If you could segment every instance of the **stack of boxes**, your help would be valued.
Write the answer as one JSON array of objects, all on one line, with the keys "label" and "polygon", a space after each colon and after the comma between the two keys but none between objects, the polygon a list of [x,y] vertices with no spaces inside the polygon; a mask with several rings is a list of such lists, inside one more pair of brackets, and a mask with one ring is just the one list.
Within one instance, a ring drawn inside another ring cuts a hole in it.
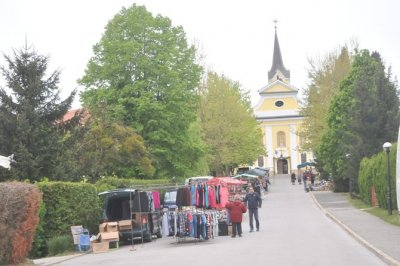
[{"label": "stack of boxes", "polygon": [[89,251],[90,247],[89,237],[89,233],[87,229],[84,229],[82,225],[78,225],[80,226],[71,226],[71,232],[73,237],[73,241],[75,246],[75,249],[78,251]]},{"label": "stack of boxes", "polygon": [[116,247],[119,247],[118,243],[119,239],[118,223],[116,222],[109,222],[107,223],[103,223],[99,225],[99,233],[96,240],[92,242],[92,249],[94,253],[105,252],[109,251],[109,246],[112,241],[116,244]]}]

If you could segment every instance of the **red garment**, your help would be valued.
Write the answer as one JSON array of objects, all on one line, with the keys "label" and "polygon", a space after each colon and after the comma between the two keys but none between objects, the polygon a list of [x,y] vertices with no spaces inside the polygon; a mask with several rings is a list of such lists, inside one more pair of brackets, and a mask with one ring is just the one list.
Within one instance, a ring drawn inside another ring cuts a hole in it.
[{"label": "red garment", "polygon": [[215,209],[217,206],[216,202],[215,191],[213,186],[209,186],[208,188],[209,204],[211,208]]},{"label": "red garment", "polygon": [[153,196],[154,208],[156,209],[160,209],[160,196],[158,191],[154,191],[152,192]]},{"label": "red garment", "polygon": [[244,214],[247,210],[244,204],[240,201],[235,201],[233,202],[228,202],[225,207],[230,211],[230,218],[231,222],[235,223],[242,222],[243,212]]}]

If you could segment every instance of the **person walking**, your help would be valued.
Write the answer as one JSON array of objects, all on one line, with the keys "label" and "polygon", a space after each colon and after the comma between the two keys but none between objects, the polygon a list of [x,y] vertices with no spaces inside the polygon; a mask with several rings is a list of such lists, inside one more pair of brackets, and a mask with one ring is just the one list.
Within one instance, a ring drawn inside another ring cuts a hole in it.
[{"label": "person walking", "polygon": [[291,178],[292,185],[295,185],[296,177],[295,173],[293,172],[292,171]]},{"label": "person walking", "polygon": [[242,229],[241,222],[242,224],[243,213],[246,213],[247,210],[244,204],[243,204],[241,196],[239,194],[235,195],[233,203],[231,200],[228,204],[227,202],[225,207],[229,210],[230,218],[230,220],[232,224],[232,235],[231,237],[235,238],[237,233],[239,237],[242,237]]},{"label": "person walking", "polygon": [[254,231],[253,220],[253,216],[256,222],[256,228],[258,232],[260,227],[260,226],[258,214],[258,208],[260,208],[262,204],[262,200],[259,194],[255,192],[253,187],[248,187],[248,192],[245,197],[244,202],[249,212],[250,229],[250,233]]}]

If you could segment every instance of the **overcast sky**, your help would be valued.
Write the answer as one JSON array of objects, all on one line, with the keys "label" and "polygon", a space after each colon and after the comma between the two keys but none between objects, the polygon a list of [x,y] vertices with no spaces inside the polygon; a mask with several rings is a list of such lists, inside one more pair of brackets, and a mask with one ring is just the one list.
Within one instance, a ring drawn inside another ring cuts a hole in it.
[{"label": "overcast sky", "polygon": [[[257,103],[258,97],[257,90],[268,84],[268,72],[271,66],[274,36],[274,19],[278,20],[278,33],[284,64],[291,72],[291,84],[301,90],[307,86],[308,58],[324,57],[327,53],[353,39],[358,41],[359,47],[380,52],[387,66],[392,66],[392,73],[398,77],[400,73],[400,1],[394,0],[337,0],[333,1],[313,0],[281,0],[277,1],[257,0],[143,0],[137,1],[109,0],[0,0],[0,52],[10,55],[13,49],[24,47],[26,37],[29,45],[33,45],[38,53],[52,57],[48,68],[52,71],[58,68],[62,69],[60,88],[65,96],[74,88],[78,87],[76,80],[83,76],[88,61],[92,54],[92,46],[99,41],[108,21],[124,7],[129,7],[134,3],[145,6],[154,16],[158,14],[171,18],[173,25],[182,25],[189,41],[201,46],[205,64],[217,72],[239,82],[244,89],[251,91],[253,105]],[[1,56],[0,65],[4,66],[4,60]],[[75,101],[74,107],[79,106],[79,101]],[[4,87],[4,81],[0,80],[0,84]]]}]

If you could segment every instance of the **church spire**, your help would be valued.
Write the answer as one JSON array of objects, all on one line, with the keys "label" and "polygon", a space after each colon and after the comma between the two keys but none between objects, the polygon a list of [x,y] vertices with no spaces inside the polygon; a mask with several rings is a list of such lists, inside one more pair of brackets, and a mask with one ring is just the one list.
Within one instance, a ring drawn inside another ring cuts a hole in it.
[{"label": "church spire", "polygon": [[289,83],[290,81],[290,71],[285,68],[283,62],[281,52],[277,35],[277,28],[276,23],[279,22],[275,19],[273,22],[275,23],[275,37],[274,44],[273,61],[272,66],[268,74],[269,83],[270,83],[278,79]]}]

